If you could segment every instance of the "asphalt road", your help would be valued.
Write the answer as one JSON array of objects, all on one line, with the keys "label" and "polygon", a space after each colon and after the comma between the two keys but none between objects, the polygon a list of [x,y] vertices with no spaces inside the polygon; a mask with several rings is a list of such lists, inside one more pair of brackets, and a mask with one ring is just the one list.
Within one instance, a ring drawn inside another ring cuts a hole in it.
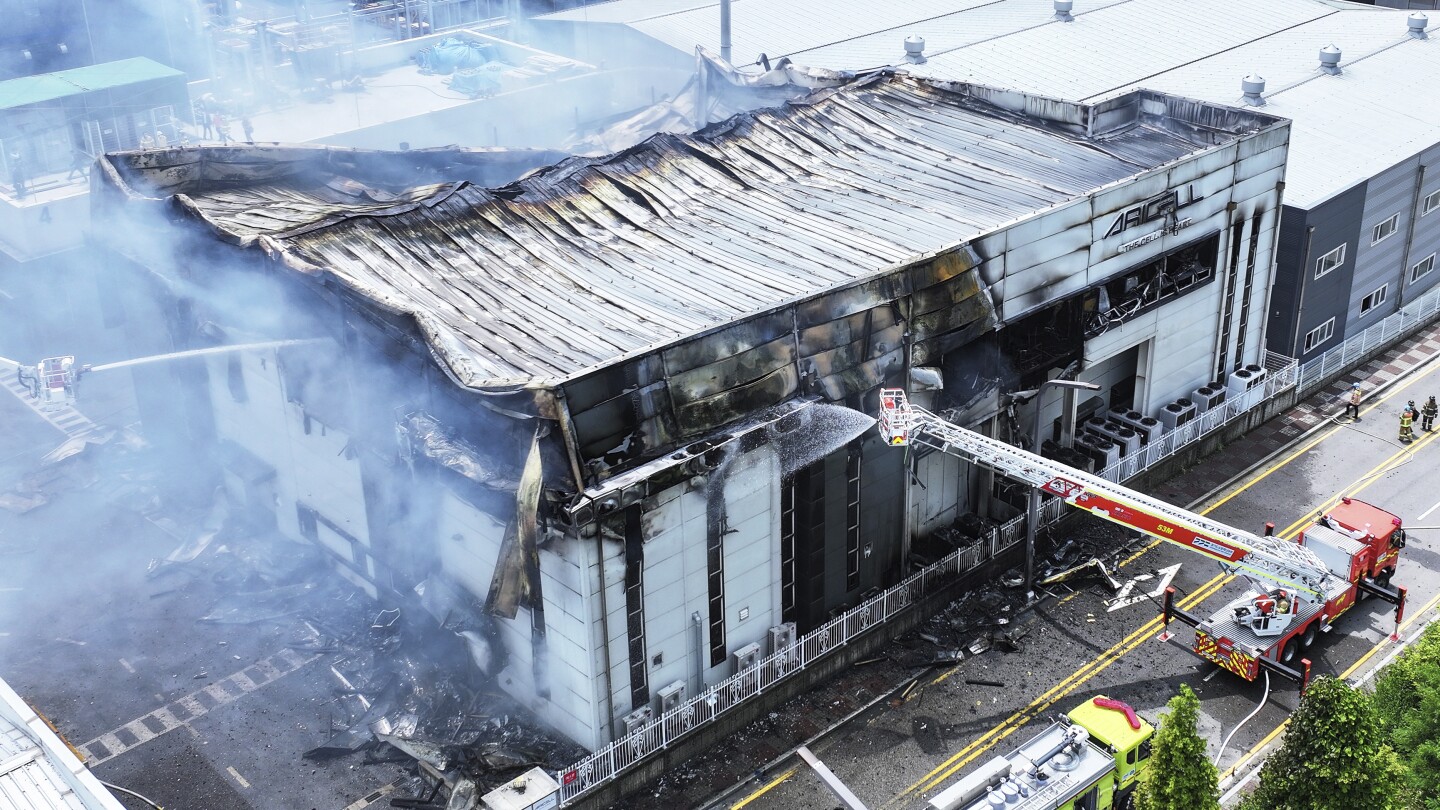
[{"label": "asphalt road", "polygon": [[[144,492],[127,486],[144,475],[122,459],[115,468],[95,470],[96,476],[67,474],[41,487],[52,499],[45,505],[19,516],[0,509],[0,675],[90,757],[98,778],[138,791],[175,810],[339,810],[367,804],[366,797],[402,774],[397,764],[364,764],[360,755],[319,763],[298,756],[324,738],[335,710],[333,687],[320,662],[285,648],[295,637],[293,623],[214,624],[197,622],[223,594],[214,581],[177,572],[147,579],[147,563],[174,550],[180,542],[134,509]],[[6,392],[0,392],[0,492],[65,437]]]},{"label": "asphalt road", "polygon": [[[989,652],[927,676],[898,708],[883,703],[815,746],[817,755],[871,808],[914,808],[980,763],[1008,751],[1084,700],[1102,694],[1126,701],[1153,721],[1182,683],[1188,683],[1202,700],[1201,728],[1214,758],[1222,741],[1261,700],[1264,682],[1249,683],[1156,638],[1159,630],[1158,608],[1148,600],[1110,611],[1110,590],[1097,585],[1044,601],[1034,612],[1028,641],[1018,653]],[[1401,379],[1368,402],[1359,424],[1328,422],[1196,509],[1224,523],[1258,532],[1271,520],[1281,536],[1289,537],[1346,494],[1392,511],[1413,525],[1440,524],[1440,476],[1435,445],[1440,433],[1424,434],[1408,447],[1397,442],[1398,411],[1405,401],[1440,390],[1440,363],[1432,363]],[[1151,575],[1132,592],[1154,588],[1156,573],[1178,564],[1172,583],[1188,596],[1181,602],[1199,615],[1209,615],[1245,591],[1242,583],[1228,581],[1206,558],[1168,544],[1145,543],[1119,568],[1121,580]],[[1374,599],[1352,608],[1307,653],[1315,674],[1343,675],[1363,658],[1384,656],[1395,621],[1392,606]],[[838,803],[798,760],[756,788],[727,797],[720,806],[828,810]],[[1429,618],[1440,594],[1440,531],[1417,530],[1403,553],[1394,584],[1409,588],[1408,619]],[[1298,702],[1296,686],[1276,680],[1264,708],[1235,734],[1219,763],[1223,771],[1274,733]],[[966,679],[1002,682],[1003,688],[966,684]],[[1190,628],[1176,625],[1180,640],[1191,640]]]}]

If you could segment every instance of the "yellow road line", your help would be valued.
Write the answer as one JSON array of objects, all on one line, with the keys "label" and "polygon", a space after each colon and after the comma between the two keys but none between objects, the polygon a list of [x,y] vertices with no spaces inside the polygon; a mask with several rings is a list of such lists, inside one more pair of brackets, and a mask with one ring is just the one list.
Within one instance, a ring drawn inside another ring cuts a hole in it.
[{"label": "yellow road line", "polygon": [[739,810],[759,798],[772,789],[793,777],[797,772],[797,768],[790,768],[784,772],[778,777],[758,790],[754,793],[731,806],[731,810]]},{"label": "yellow road line", "polygon": [[[1137,636],[1145,636],[1157,630],[1163,619],[1158,617],[1151,620],[1124,640],[1084,665],[1024,709],[1004,721],[948,759],[920,780],[895,797],[893,801],[906,797],[919,789],[932,790],[974,758],[1002,740],[1018,727],[1005,729],[1014,719],[1030,712],[1039,704],[1037,711],[1043,710],[1108,667],[1112,663],[1138,646]],[[1361,491],[1374,482],[1376,474],[1392,464],[1399,458],[1412,453],[1436,438],[1440,433],[1431,433],[1421,440],[1398,451],[1374,467],[1343,491],[1352,493]],[[1221,574],[1180,602],[1181,606],[1187,608],[1212,594],[1220,586],[1209,587],[1219,579],[1221,586],[1232,579]],[[1285,538],[1336,499],[1331,498],[1285,529],[1280,535]],[[1062,687],[1065,691],[1050,701],[1050,695]],[[1217,504],[1206,509],[1202,514],[1216,508]],[[1121,651],[1110,658],[1114,651],[1123,647]],[[976,749],[973,755],[965,757],[972,749]],[[1193,600],[1199,594],[1200,600]]]},{"label": "yellow road line", "polygon": [[[1067,695],[1139,645],[1138,639],[1157,631],[1163,619],[1158,617],[1149,621],[1120,642],[1098,655],[1022,709],[1011,715],[935,768],[930,773],[886,803],[887,807],[928,784],[927,791],[952,776],[957,770],[1025,724],[1037,714]],[[1206,515],[1257,483],[1290,463],[1342,429],[1344,425],[1337,425],[1285,458],[1254,476],[1232,493],[1201,510],[1199,514]],[[1399,457],[1412,453],[1436,438],[1440,433],[1433,433],[1393,454],[1358,479],[1348,488],[1340,491],[1344,494],[1354,494],[1368,486],[1374,476]],[[1222,574],[1201,585],[1179,602],[1181,607],[1189,608],[1212,595],[1232,579]],[[798,770],[791,768],[734,805],[730,810],[739,810],[794,776]],[[1338,497],[1332,496],[1278,533],[1283,538],[1338,501]],[[1362,412],[1368,414],[1426,374],[1394,387]],[[1160,545],[1162,541],[1154,540],[1121,562],[1117,567],[1124,567]],[[931,685],[943,682],[959,670],[958,664],[934,680]],[[1022,718],[1022,722],[1006,728]],[[943,769],[944,775],[934,779]]]},{"label": "yellow road line", "polygon": [[[1238,769],[1261,751],[1287,727],[1290,718],[1288,717],[1257,743],[1220,776],[1222,781],[1230,777]],[[1342,680],[1350,677],[1373,656],[1391,642],[1387,638],[1376,644],[1339,676]],[[1437,593],[1422,607],[1401,623],[1400,629],[1404,630],[1440,603],[1440,593]]]}]

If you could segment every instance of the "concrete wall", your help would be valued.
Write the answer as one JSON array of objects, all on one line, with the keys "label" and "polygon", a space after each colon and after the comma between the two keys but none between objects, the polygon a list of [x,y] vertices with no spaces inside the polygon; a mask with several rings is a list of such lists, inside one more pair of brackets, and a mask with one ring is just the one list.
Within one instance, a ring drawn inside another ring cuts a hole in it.
[{"label": "concrete wall", "polygon": [[[0,198],[0,250],[16,261],[22,262],[76,248],[83,244],[90,220],[88,185],[74,185],[63,192],[66,196],[50,199],[55,192],[45,192],[43,202],[32,195],[19,204],[8,198]],[[3,182],[9,183],[8,176]]]},{"label": "concrete wall", "polygon": [[[296,541],[314,541],[334,559],[337,571],[373,597],[377,595],[374,580],[379,572],[370,551],[364,494],[359,464],[344,452],[351,438],[337,429],[307,417],[301,405],[287,401],[274,349],[211,355],[206,360],[217,439],[234,443],[275,470],[275,513],[277,530]],[[318,519],[313,537],[301,525],[298,507],[313,510]],[[238,400],[231,381],[232,363],[243,381],[243,401]]]},{"label": "concrete wall", "polygon": [[[653,707],[656,691],[681,681],[690,695],[733,674],[730,661],[711,666],[710,606],[707,503],[703,479],[695,479],[646,499],[642,506],[643,558],[643,641],[645,674]],[[779,461],[772,446],[761,446],[711,474],[724,476],[725,533],[722,540],[722,556],[725,647],[728,653],[756,641],[765,649],[769,628],[780,623]],[[601,566],[591,543],[585,548],[586,616],[591,632],[590,672],[605,673],[605,638],[609,649],[609,695],[594,676],[595,705],[602,713],[612,706],[615,720],[640,707],[633,705],[623,543],[607,537],[603,542],[606,619],[602,619],[599,599]],[[699,633],[691,618],[700,614]],[[608,717],[600,725],[608,730]]]}]

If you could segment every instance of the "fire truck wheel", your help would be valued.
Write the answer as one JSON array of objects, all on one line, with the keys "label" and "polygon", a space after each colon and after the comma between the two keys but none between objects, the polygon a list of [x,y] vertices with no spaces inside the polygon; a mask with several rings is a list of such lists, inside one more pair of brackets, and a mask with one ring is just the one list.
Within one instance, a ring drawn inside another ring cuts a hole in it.
[{"label": "fire truck wheel", "polygon": [[1296,638],[1293,636],[1285,642],[1281,652],[1281,662],[1287,664],[1291,663],[1295,659],[1297,654],[1298,646]]},{"label": "fire truck wheel", "polygon": [[1314,642],[1317,636],[1319,621],[1313,621],[1303,631],[1301,635],[1301,644],[1302,648],[1309,648]]}]

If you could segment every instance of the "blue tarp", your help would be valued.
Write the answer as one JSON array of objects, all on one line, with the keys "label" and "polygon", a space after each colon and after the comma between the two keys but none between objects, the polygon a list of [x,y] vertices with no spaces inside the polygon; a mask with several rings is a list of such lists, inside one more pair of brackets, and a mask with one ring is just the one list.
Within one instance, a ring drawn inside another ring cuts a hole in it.
[{"label": "blue tarp", "polygon": [[497,56],[492,45],[473,41],[459,37],[447,37],[436,44],[415,54],[414,58],[422,73],[448,75],[458,70],[473,69],[495,60]]}]

